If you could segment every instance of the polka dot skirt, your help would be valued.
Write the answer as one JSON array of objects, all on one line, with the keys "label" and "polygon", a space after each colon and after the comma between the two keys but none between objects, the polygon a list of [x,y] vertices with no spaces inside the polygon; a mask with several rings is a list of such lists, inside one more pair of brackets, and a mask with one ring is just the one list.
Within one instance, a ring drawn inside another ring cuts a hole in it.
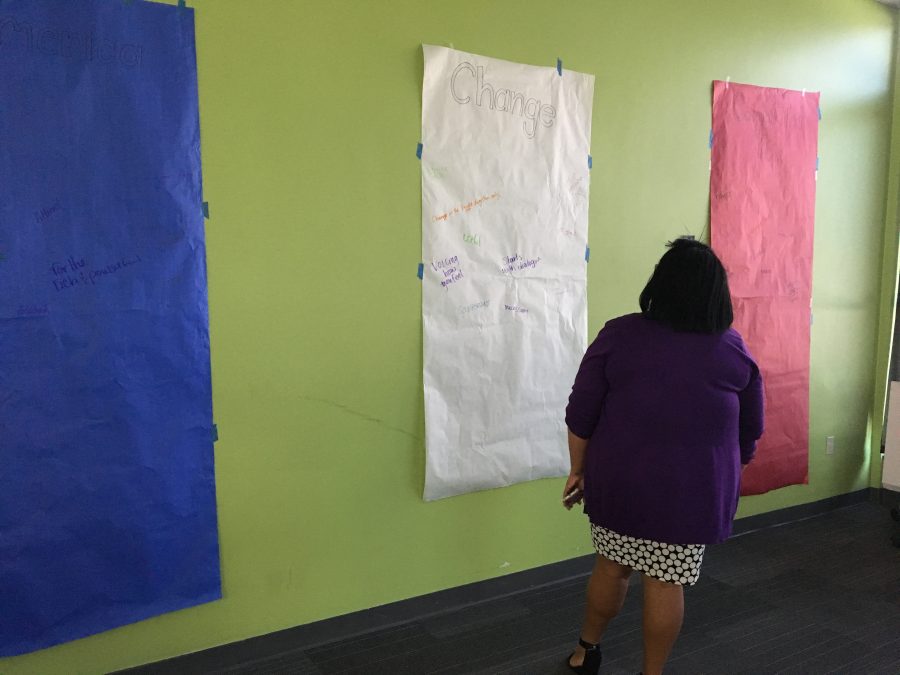
[{"label": "polka dot skirt", "polygon": [[591,524],[591,533],[595,549],[600,555],[657,579],[674,584],[688,586],[694,585],[699,579],[701,564],[705,549],[705,545],[682,545],[662,543],[651,540],[634,538]]}]

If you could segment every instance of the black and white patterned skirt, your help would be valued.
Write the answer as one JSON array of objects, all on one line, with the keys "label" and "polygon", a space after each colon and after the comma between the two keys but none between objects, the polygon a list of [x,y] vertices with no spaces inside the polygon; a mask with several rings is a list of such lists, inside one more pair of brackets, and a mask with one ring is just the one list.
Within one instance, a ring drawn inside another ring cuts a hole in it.
[{"label": "black and white patterned skirt", "polygon": [[678,585],[689,586],[693,585],[698,581],[703,557],[706,545],[693,544],[683,545],[664,543],[646,539],[639,539],[617,533],[611,530],[591,524],[592,539],[597,553],[615,562],[641,572],[650,577]]}]

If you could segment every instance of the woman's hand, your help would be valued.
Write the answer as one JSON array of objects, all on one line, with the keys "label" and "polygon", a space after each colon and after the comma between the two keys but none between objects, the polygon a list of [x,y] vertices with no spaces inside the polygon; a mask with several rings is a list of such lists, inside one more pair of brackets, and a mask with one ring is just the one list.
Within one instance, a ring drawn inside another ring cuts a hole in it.
[{"label": "woman's hand", "polygon": [[566,509],[571,510],[572,506],[582,501],[584,485],[584,473],[585,459],[588,443],[587,439],[580,437],[567,430],[570,459],[570,472],[563,493],[563,504]]},{"label": "woman's hand", "polygon": [[582,473],[569,473],[563,492],[563,505],[568,511],[576,504],[581,503],[583,497],[584,485],[584,477]]}]

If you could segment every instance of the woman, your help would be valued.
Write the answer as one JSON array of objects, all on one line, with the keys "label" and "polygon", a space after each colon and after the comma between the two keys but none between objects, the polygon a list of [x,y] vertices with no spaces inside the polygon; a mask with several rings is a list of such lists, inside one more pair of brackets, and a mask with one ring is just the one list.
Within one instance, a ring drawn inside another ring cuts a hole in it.
[{"label": "woman", "polygon": [[683,587],[697,582],[705,545],[723,541],[729,537],[738,500],[741,470],[751,460],[763,428],[763,389],[758,367],[732,324],[733,314],[726,272],[709,246],[686,238],[671,242],[640,297],[641,312],[609,321],[588,349],[576,377],[566,412],[571,468],[563,493],[566,509],[583,499],[598,556],[587,588],[587,606],[579,645],[566,663],[578,673],[596,673],[602,660],[598,643],[610,621],[622,607],[632,571],[643,574],[644,675],[660,674],[681,628],[683,613]]}]

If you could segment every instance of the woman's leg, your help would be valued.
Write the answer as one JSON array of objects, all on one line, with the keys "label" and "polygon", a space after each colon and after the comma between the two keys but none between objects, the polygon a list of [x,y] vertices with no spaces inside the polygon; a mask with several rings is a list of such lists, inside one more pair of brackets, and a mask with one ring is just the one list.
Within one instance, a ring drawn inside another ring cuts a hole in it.
[{"label": "woman's leg", "polygon": [[[628,588],[628,580],[632,570],[628,567],[612,561],[598,554],[587,588],[587,599],[581,638],[590,643],[598,643],[610,621],[619,613],[625,600]],[[574,666],[581,665],[584,659],[585,651],[579,644],[569,662]]]},{"label": "woman's leg", "polygon": [[679,634],[682,625],[684,609],[683,586],[665,582],[644,575],[642,580],[643,584],[643,630],[644,652],[643,675],[660,675]]}]

